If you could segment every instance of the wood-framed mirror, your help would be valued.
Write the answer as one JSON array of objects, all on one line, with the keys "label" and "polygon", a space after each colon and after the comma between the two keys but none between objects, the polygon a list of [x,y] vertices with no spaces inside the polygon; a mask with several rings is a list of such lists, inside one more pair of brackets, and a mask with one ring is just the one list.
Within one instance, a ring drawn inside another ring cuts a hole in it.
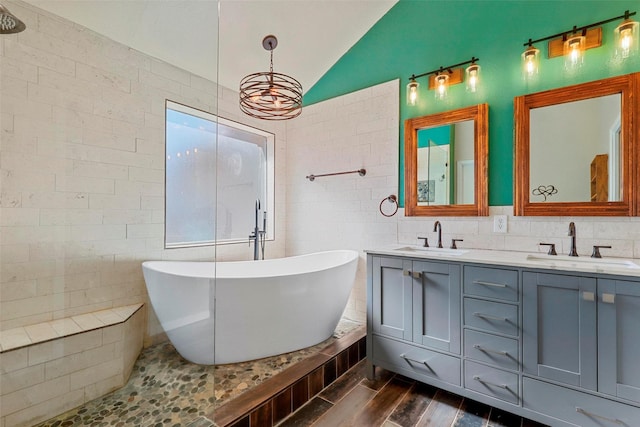
[{"label": "wood-framed mirror", "polygon": [[639,116],[638,90],[640,83],[640,72],[516,97],[514,101],[515,135],[514,188],[514,214],[532,216],[637,216],[639,199],[637,187],[640,180],[637,120]]},{"label": "wood-framed mirror", "polygon": [[480,104],[464,108],[405,120],[405,216],[488,216],[488,104]]}]

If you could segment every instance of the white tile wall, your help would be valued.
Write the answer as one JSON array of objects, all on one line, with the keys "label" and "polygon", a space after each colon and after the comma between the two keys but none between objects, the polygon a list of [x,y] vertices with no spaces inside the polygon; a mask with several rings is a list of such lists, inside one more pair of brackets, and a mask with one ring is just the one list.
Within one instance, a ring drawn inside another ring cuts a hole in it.
[{"label": "white tile wall", "polygon": [[[0,355],[0,405],[0,426],[29,426],[50,418],[123,386],[127,381],[134,363],[142,347],[145,310],[138,305],[134,305],[98,313],[106,322],[119,322],[110,326],[56,338],[59,334],[54,325],[60,326],[61,322],[46,323],[16,329],[28,335],[33,342],[26,347],[8,350],[4,344],[16,344],[6,340],[6,331],[1,335],[3,351]],[[50,340],[36,344],[37,340]]]},{"label": "white tile wall", "polygon": [[[353,249],[361,251],[366,248],[388,245],[396,242],[398,216],[384,217],[379,211],[380,202],[389,195],[397,193],[398,172],[399,80],[389,82],[303,108],[302,116],[287,123],[287,256],[332,249]],[[366,317],[366,277],[365,254],[361,252],[358,274],[344,315],[355,320],[364,321]],[[318,178],[312,182],[304,178],[308,175],[356,170],[364,167],[367,171],[364,177],[354,174]]]},{"label": "white tile wall", "polygon": [[[168,99],[219,114],[224,117],[276,133],[276,240],[267,242],[266,257],[284,257],[286,213],[285,174],[286,144],[285,125],[249,119],[238,108],[238,94],[203,78],[143,54],[18,0],[8,0],[5,6],[27,23],[27,31],[0,39],[1,138],[0,153],[0,331],[75,316],[148,300],[139,263],[151,259],[251,259],[253,250],[244,244],[205,248],[164,250],[164,102]],[[151,313],[148,334],[160,333],[159,326]]]}]

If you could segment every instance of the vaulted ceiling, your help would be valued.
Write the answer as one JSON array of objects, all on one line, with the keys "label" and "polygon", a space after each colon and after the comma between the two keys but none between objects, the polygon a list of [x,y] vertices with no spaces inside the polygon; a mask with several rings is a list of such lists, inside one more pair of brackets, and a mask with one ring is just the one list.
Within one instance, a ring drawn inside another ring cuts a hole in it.
[{"label": "vaulted ceiling", "polygon": [[26,2],[65,18],[142,52],[214,81],[234,90],[242,77],[253,72],[269,71],[269,53],[262,46],[262,39],[269,34],[277,35],[278,45],[274,52],[274,71],[291,75],[300,81],[306,91],[395,4],[397,0],[133,0],[25,0]]}]

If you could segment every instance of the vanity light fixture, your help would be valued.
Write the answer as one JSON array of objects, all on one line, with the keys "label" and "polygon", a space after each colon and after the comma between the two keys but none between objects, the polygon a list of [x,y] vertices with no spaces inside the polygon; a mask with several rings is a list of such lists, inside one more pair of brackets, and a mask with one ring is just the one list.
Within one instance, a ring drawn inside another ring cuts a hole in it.
[{"label": "vanity light fixture", "polygon": [[570,35],[563,38],[563,54],[565,58],[565,69],[569,72],[577,71],[583,64],[585,47],[586,45],[586,29],[585,29],[578,33],[575,32]]},{"label": "vanity light fixture", "polygon": [[407,95],[406,93],[407,101],[408,105],[413,106],[417,105],[418,95],[419,84],[415,79],[415,75],[412,75],[412,76],[408,85],[407,86]]},{"label": "vanity light fixture", "polygon": [[267,35],[262,42],[263,47],[270,52],[270,71],[254,73],[246,76],[240,81],[240,109],[249,116],[265,120],[285,120],[295,118],[301,114],[302,102],[302,86],[297,80],[290,76],[273,71],[273,51],[277,45],[277,38],[272,35]]},{"label": "vanity light fixture", "polygon": [[602,46],[602,25],[621,19],[624,19],[614,30],[616,45],[615,56],[622,60],[637,53],[639,44],[638,39],[638,22],[631,20],[630,17],[637,14],[628,10],[622,15],[580,27],[575,26],[570,30],[534,40],[530,39],[524,45],[527,49],[522,53],[523,73],[525,80],[534,79],[538,72],[539,51],[532,44],[548,40],[548,58],[565,56],[565,68],[569,71],[575,71],[583,65],[585,50]]},{"label": "vanity light fixture", "polygon": [[475,93],[480,82],[480,69],[481,67],[472,60],[472,62],[470,66],[466,68],[465,73],[466,89],[468,92]]},{"label": "vanity light fixture", "polygon": [[[429,89],[434,90],[436,99],[443,100],[447,97],[449,86],[463,82],[466,73],[467,91],[472,92],[476,92],[480,81],[480,66],[476,64],[480,59],[473,56],[471,60],[463,62],[446,67],[440,67],[437,69],[416,75],[414,73],[409,79],[409,83],[407,84],[406,99],[407,104],[411,106],[417,105],[419,94],[419,83],[415,80],[421,77],[429,76]],[[466,70],[458,67],[471,64]]]},{"label": "vanity light fixture", "polygon": [[624,16],[624,21],[615,28],[614,32],[616,49],[615,56],[620,59],[623,60],[638,53],[640,41],[639,32],[640,34],[640,25],[638,21],[634,21],[630,19],[631,15],[627,9]]},{"label": "vanity light fixture", "polygon": [[533,43],[531,39],[529,39],[528,46],[525,50],[521,55],[523,68],[523,76],[526,81],[531,81],[537,78],[539,66],[539,58],[540,50],[533,46]]}]

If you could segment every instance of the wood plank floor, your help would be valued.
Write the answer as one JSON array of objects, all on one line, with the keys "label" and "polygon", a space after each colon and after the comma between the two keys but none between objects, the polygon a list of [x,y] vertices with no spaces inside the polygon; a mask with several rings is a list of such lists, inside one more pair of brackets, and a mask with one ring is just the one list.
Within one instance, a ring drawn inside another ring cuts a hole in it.
[{"label": "wood plank floor", "polygon": [[322,427],[355,426],[360,427],[421,427],[425,426],[446,427],[544,427],[543,425],[486,405],[456,395],[445,391],[378,368],[376,381],[366,380],[364,359],[294,414],[280,423],[278,427],[301,427],[305,426]]}]

